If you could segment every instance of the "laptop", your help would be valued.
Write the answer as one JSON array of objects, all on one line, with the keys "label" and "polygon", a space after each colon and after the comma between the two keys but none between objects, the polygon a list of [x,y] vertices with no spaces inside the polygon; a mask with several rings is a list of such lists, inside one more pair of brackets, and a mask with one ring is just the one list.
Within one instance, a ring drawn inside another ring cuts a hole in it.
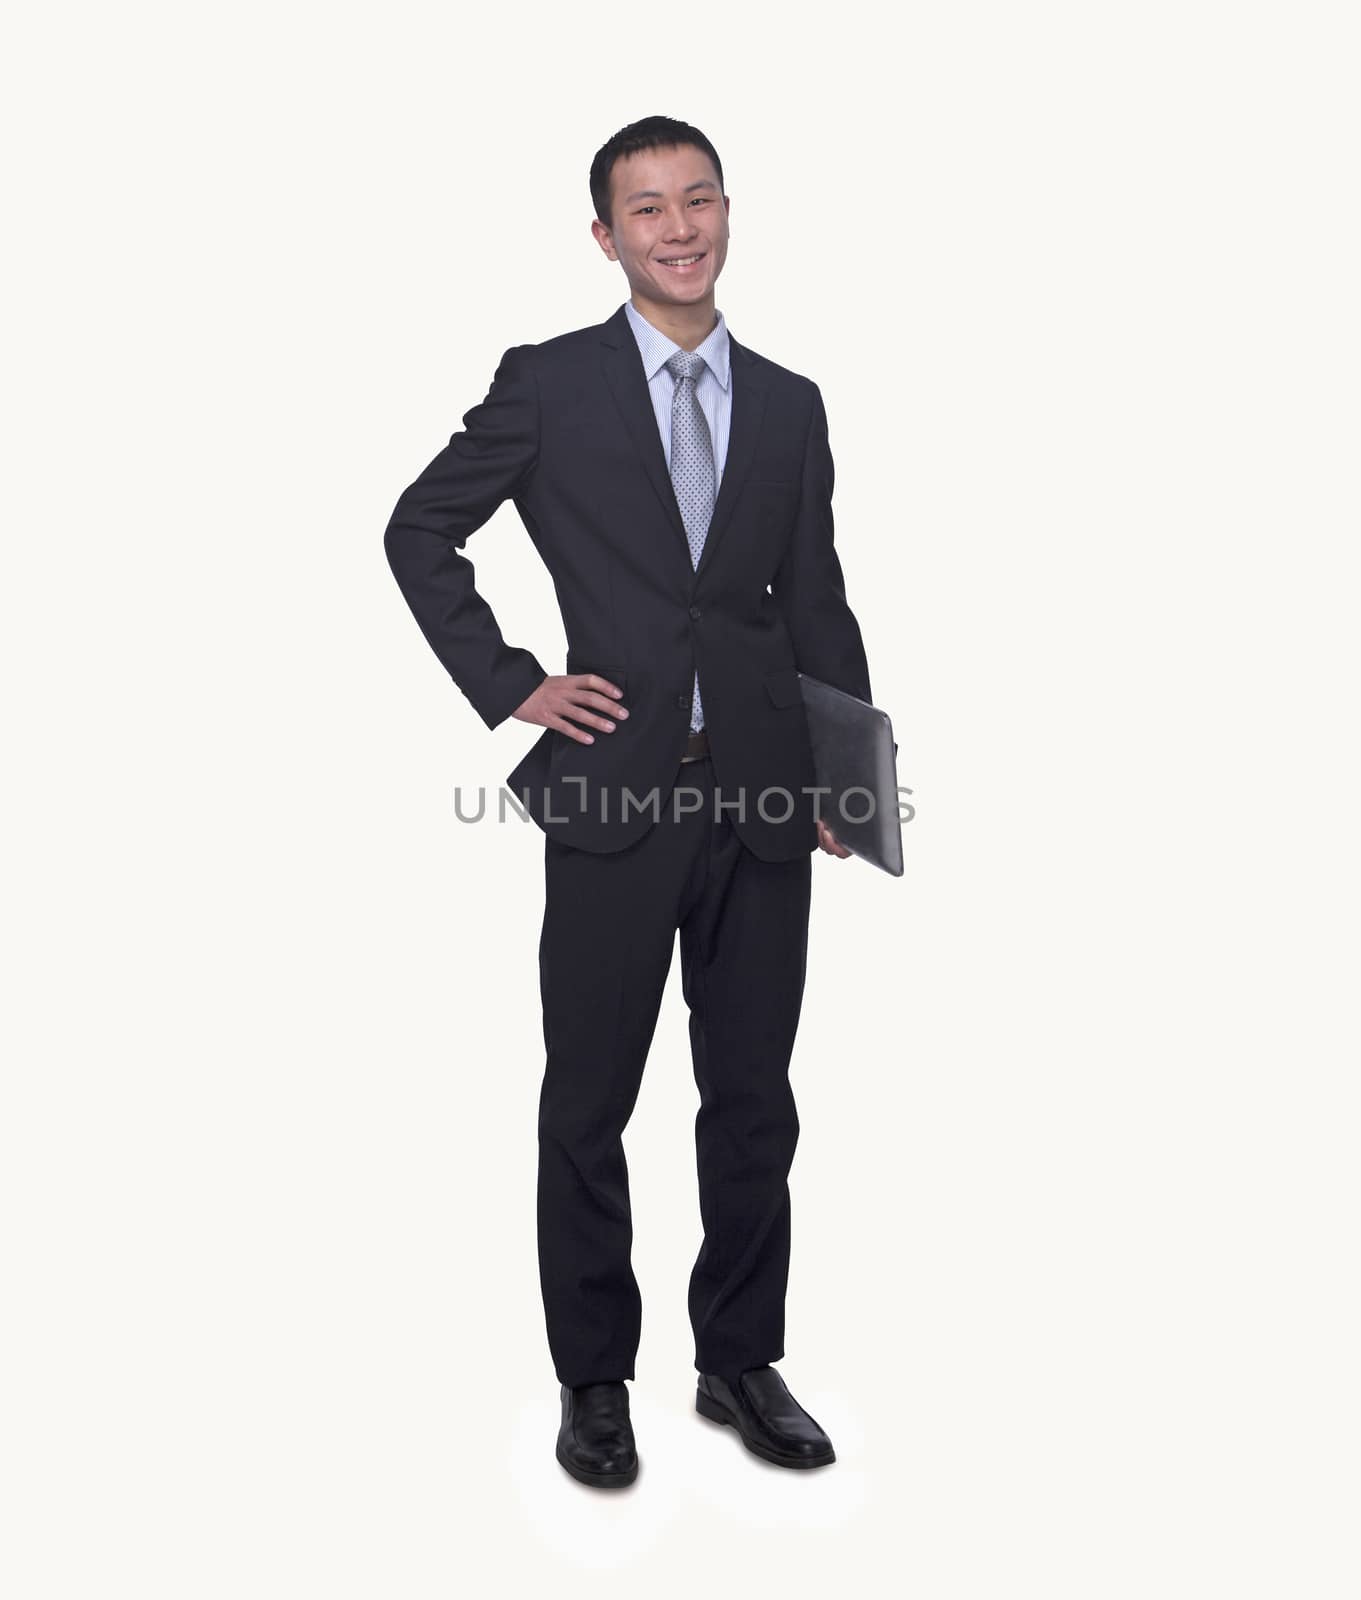
[{"label": "laptop", "polygon": [[818,796],[819,813],[847,850],[894,876],[902,876],[904,868],[896,768],[896,746],[888,713],[840,689],[801,672],[799,676],[812,747],[817,784],[832,791]]}]

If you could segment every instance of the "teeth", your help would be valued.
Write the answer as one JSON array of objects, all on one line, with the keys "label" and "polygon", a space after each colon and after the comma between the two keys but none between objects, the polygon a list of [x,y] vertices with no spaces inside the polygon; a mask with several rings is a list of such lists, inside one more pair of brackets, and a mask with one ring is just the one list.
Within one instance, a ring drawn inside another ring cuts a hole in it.
[{"label": "teeth", "polygon": [[701,255],[695,255],[683,258],[664,259],[664,264],[677,265],[688,265],[701,259]]}]

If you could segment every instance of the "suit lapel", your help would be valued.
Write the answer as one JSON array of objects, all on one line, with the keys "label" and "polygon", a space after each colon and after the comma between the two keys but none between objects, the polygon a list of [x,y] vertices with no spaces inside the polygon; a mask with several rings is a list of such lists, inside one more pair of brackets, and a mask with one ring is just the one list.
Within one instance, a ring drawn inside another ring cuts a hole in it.
[{"label": "suit lapel", "polygon": [[729,332],[731,401],[731,415],[727,453],[716,502],[696,575],[702,574],[712,562],[716,545],[731,517],[733,507],[747,479],[766,404],[767,393],[765,381],[752,354],[736,342]]},{"label": "suit lapel", "polygon": [[[675,496],[638,347],[622,305],[602,326],[603,372],[625,428],[636,449],[678,543],[677,548],[690,570],[690,558],[683,520]],[[729,335],[731,408],[728,448],[716,501],[695,578],[711,564],[716,543],[726,527],[749,470],[766,403],[766,385],[754,356]]]}]

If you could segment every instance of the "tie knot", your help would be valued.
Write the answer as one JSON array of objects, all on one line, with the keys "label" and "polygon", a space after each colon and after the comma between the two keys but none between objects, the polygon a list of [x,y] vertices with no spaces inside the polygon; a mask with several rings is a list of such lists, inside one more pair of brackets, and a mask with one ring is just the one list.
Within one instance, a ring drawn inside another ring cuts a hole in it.
[{"label": "tie knot", "polygon": [[668,370],[677,381],[686,378],[696,378],[705,363],[698,351],[689,351],[679,350],[669,357],[665,363]]}]

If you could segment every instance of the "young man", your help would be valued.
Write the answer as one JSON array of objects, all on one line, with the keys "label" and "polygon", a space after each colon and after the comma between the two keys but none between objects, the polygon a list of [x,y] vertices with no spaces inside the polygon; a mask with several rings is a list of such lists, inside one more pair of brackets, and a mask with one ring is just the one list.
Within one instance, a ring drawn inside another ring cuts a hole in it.
[{"label": "young man", "polygon": [[[715,284],[727,256],[729,207],[717,152],[697,128],[656,116],[623,128],[596,154],[590,177],[596,242],[626,275],[630,299],[603,323],[505,351],[488,395],[398,502],[384,536],[391,568],[430,645],[490,729],[510,716],[545,729],[507,781],[546,836],[540,980],[547,1057],[539,1111],[538,1254],[549,1345],[561,1388],[557,1459],[578,1480],[606,1488],[633,1482],[638,1467],[628,1402],[641,1321],[622,1135],[635,1103],[678,933],[699,1107],[695,1130],[704,1239],[688,1285],[701,1415],[734,1426],[750,1451],[784,1466],[810,1468],[834,1461],[832,1443],[770,1364],[782,1358],[790,1236],[788,1179],[799,1128],[788,1073],[804,985],[812,850],[848,855],[821,817],[798,671],[871,699],[867,661],[833,544],[833,467],[818,386],[737,343],[715,307]],[[553,576],[569,641],[565,674],[548,674],[530,651],[507,645],[461,548],[508,497]]]}]

